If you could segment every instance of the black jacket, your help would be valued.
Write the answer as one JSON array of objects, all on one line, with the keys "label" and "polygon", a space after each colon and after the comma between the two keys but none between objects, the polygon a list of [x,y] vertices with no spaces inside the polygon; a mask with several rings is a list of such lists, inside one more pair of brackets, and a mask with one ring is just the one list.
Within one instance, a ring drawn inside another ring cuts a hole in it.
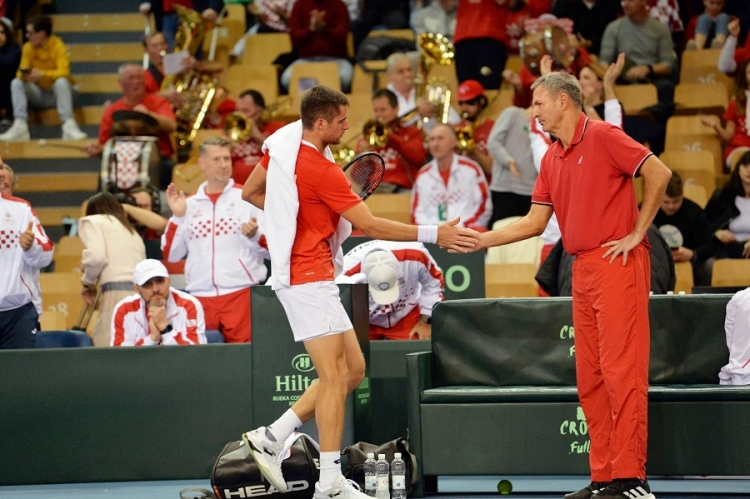
[{"label": "black jacket", "polygon": [[[576,257],[565,252],[561,240],[559,240],[536,274],[535,278],[540,286],[551,296],[572,296],[572,264]],[[647,232],[647,238],[651,245],[650,257],[651,271],[651,291],[655,294],[664,294],[668,291],[673,291],[676,283],[675,267],[670,248],[655,225],[651,225]]]}]

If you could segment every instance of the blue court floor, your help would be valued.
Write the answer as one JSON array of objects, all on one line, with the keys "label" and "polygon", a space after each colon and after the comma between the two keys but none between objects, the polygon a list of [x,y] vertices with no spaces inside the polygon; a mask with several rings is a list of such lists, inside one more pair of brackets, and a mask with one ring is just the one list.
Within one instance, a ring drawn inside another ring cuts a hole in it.
[{"label": "blue court floor", "polygon": [[[188,487],[199,487],[210,489],[210,481],[203,479],[185,481],[131,482],[18,486],[8,486],[0,487],[0,499],[141,499],[179,499],[179,491]],[[503,497],[496,492],[478,494],[474,492],[489,485],[496,486],[499,477],[476,478],[454,477],[444,477],[439,480],[439,489],[444,491],[434,498],[439,499],[487,499],[488,497],[530,499],[544,499],[561,498],[564,492],[569,492],[585,485],[580,477],[507,477],[514,485],[513,493]],[[737,499],[750,499],[750,480],[715,480],[711,479],[689,480],[649,478],[649,482],[658,499],[716,498]],[[529,490],[543,490],[545,493],[533,492]]]}]

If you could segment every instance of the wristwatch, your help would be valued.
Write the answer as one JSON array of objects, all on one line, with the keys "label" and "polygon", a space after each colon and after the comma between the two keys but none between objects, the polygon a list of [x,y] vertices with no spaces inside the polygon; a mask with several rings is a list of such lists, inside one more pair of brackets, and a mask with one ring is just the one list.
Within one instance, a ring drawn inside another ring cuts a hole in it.
[{"label": "wristwatch", "polygon": [[163,335],[169,333],[173,331],[173,326],[170,324],[168,324],[164,329],[160,331],[160,334]]}]

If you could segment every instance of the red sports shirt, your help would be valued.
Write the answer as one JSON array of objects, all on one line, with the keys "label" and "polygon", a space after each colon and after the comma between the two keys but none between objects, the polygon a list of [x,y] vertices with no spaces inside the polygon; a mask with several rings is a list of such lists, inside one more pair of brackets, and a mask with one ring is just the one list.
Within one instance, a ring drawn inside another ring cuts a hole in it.
[{"label": "red sports shirt", "polygon": [[589,120],[582,112],[578,120],[573,140],[567,150],[563,150],[560,140],[552,144],[542,160],[541,169],[532,194],[532,203],[553,206],[558,219],[564,247],[567,252],[573,255],[600,247],[603,243],[625,237],[634,229],[638,215],[637,204],[632,180],[643,163],[653,153],[629,137],[619,128],[602,121]]},{"label": "red sports shirt", "polygon": [[[363,201],[353,192],[340,167],[327,159],[313,146],[303,143],[300,148],[295,169],[299,203],[295,241],[292,248],[290,276],[290,284],[295,285],[320,281],[332,281],[334,277],[334,269],[331,250],[328,241],[336,231],[340,218],[340,214]],[[267,171],[270,158],[267,152],[259,162]]]}]

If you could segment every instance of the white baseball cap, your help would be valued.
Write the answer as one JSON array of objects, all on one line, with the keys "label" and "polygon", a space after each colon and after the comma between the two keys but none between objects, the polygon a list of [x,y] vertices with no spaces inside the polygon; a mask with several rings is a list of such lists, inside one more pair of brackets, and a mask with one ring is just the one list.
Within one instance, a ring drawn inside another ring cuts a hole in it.
[{"label": "white baseball cap", "polygon": [[372,297],[375,302],[382,305],[391,304],[398,300],[400,293],[398,282],[398,263],[396,258],[391,251],[380,249],[376,249],[367,254],[362,263],[362,271],[365,275],[369,285],[369,289]]},{"label": "white baseball cap", "polygon": [[136,265],[134,271],[133,280],[136,285],[142,286],[151,279],[155,277],[163,277],[168,278],[169,274],[167,269],[160,261],[153,259],[145,259]]}]

